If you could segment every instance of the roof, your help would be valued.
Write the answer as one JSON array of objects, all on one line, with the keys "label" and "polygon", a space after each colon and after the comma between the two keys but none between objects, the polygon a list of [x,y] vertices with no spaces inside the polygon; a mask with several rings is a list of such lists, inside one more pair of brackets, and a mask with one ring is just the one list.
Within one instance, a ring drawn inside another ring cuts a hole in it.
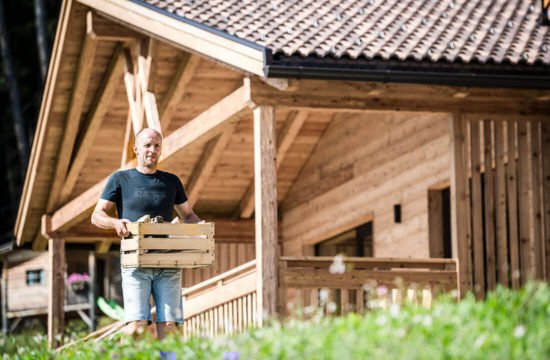
[{"label": "roof", "polygon": [[550,65],[550,27],[540,24],[541,12],[540,0],[346,0],[340,1],[252,0],[211,0],[207,1],[183,0],[132,0],[137,3],[147,4],[181,18],[195,21],[237,37],[266,47],[276,56],[288,57],[384,60],[441,63],[513,64]]}]

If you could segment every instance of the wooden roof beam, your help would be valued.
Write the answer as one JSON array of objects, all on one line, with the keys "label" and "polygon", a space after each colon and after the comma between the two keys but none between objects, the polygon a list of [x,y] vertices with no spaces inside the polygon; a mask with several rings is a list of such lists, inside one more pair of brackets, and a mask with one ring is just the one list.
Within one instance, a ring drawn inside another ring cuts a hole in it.
[{"label": "wooden roof beam", "polygon": [[207,30],[171,17],[132,1],[110,0],[77,0],[81,3],[95,9],[106,17],[124,25],[142,32],[153,34],[160,39],[186,51],[192,51],[214,59],[221,59],[230,66],[245,72],[262,76],[264,75],[264,61],[265,53],[262,48],[255,48],[234,40],[213,33]]},{"label": "wooden roof beam", "polygon": [[[307,111],[300,111],[291,113],[282,130],[277,139],[277,146],[276,167],[279,169],[287,153],[308,116]],[[254,211],[255,198],[254,195],[254,180],[252,180],[245,193],[245,196],[242,200],[239,206],[239,216],[242,218],[250,218]]]},{"label": "wooden roof beam", "polygon": [[84,37],[70,102],[66,117],[64,122],[65,126],[62,141],[60,145],[60,149],[54,174],[49,198],[47,203],[46,212],[51,214],[58,206],[60,192],[66,176],[70,161],[80,122],[80,120],[89,82],[93,67],[93,62],[95,55],[97,46],[97,42],[89,33],[85,33]]},{"label": "wooden roof beam", "polygon": [[231,138],[235,127],[233,126],[227,128],[224,132],[213,139],[208,141],[199,161],[195,167],[187,187],[189,189],[188,194],[188,200],[191,205],[195,205],[203,189],[214,170],[215,166],[218,162],[224,149],[225,149]]},{"label": "wooden roof beam", "polygon": [[[160,159],[160,163],[172,158],[190,145],[208,141],[225,130],[228,126],[232,126],[245,111],[249,110],[249,92],[246,86],[242,86],[181,127],[176,130],[164,139],[162,155]],[[89,218],[98,199],[109,177],[107,177],[56,211],[52,216],[52,231],[66,231],[76,224]],[[130,167],[131,163],[126,165]]]},{"label": "wooden roof beam", "polygon": [[113,98],[121,76],[122,72],[123,59],[120,44],[115,50],[99,89],[95,96],[78,138],[77,144],[73,161],[61,191],[59,203],[64,205],[69,198],[74,188],[81,170],[83,167],[90,151]]},{"label": "wooden roof beam", "polygon": [[129,28],[108,20],[90,11],[87,12],[86,19],[87,31],[94,40],[99,41],[114,41],[129,42],[137,40],[144,37],[144,35],[132,30]]},{"label": "wooden roof beam", "polygon": [[172,81],[168,88],[159,108],[160,117],[162,129],[164,134],[168,130],[172,119],[176,111],[176,109],[182,98],[190,82],[194,75],[200,61],[199,57],[186,53],[185,52],[176,71]]},{"label": "wooden roof beam", "polygon": [[269,106],[336,111],[370,111],[375,110],[398,111],[418,111],[444,113],[449,113],[459,111],[464,113],[475,112],[495,113],[506,114],[510,116],[532,114],[547,114],[550,110],[550,104],[537,100],[549,91],[544,90],[468,88],[468,97],[458,98],[453,95],[465,89],[446,86],[434,86],[410,84],[381,84],[377,83],[344,81],[334,82],[319,80],[300,80],[284,91],[279,91],[256,78],[246,79],[250,87],[252,102],[258,106]]}]

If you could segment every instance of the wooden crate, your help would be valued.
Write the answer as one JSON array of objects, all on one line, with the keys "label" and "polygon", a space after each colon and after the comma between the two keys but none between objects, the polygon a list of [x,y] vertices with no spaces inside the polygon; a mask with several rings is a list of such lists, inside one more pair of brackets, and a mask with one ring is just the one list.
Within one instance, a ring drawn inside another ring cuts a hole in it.
[{"label": "wooden crate", "polygon": [[[131,223],[126,225],[132,236],[121,240],[121,266],[127,268],[131,267],[154,268],[196,268],[210,266],[214,263],[215,254],[214,227],[213,223],[196,224],[144,223]],[[161,252],[167,250],[171,252]]]}]

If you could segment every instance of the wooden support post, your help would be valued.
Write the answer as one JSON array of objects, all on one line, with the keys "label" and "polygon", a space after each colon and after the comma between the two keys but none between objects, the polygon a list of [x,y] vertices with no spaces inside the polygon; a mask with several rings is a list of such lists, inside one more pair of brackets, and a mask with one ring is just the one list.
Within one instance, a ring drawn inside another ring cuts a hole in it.
[{"label": "wooden support post", "polygon": [[512,289],[519,289],[520,285],[520,272],[519,249],[519,237],[518,212],[517,165],[517,157],[516,153],[517,149],[516,139],[517,131],[515,121],[507,121],[507,138],[508,146],[507,151],[508,161],[506,170],[507,174],[506,178],[508,198],[508,216],[509,232],[510,254],[510,270]]},{"label": "wooden support post", "polygon": [[7,335],[8,329],[7,313],[8,311],[7,295],[8,285],[8,262],[6,258],[2,258],[2,268],[1,287],[0,292],[1,290],[1,302],[2,324],[2,332]]},{"label": "wooden support post", "polygon": [[65,270],[66,266],[65,259],[65,242],[63,238],[54,237],[48,239],[49,263],[49,291],[48,314],[48,345],[52,348],[62,345],[64,329],[64,309],[65,287]]},{"label": "wooden support post", "polygon": [[90,251],[88,255],[88,262],[89,282],[90,280],[89,287],[89,302],[90,308],[89,312],[90,324],[90,332],[96,331],[96,307],[95,303],[96,293],[96,257],[94,251]]},{"label": "wooden support post", "polygon": [[110,290],[111,290],[112,263],[112,259],[110,255],[106,254],[104,258],[105,266],[105,274],[103,280],[103,293],[105,298],[107,299],[111,298]]},{"label": "wooden support post", "polygon": [[544,209],[543,213],[544,231],[544,248],[545,260],[545,280],[550,282],[550,124],[547,122],[541,122],[542,142],[542,152],[543,176],[542,174],[543,182],[543,203]]},{"label": "wooden support post", "polygon": [[49,266],[48,287],[49,285],[48,304],[48,345],[52,348],[62,345],[64,329],[64,311],[66,262],[65,259],[65,241],[56,232],[52,231],[52,223],[51,216],[47,215],[42,215],[41,230],[44,237],[48,238]]},{"label": "wooden support post", "polygon": [[464,297],[466,292],[471,289],[471,264],[469,247],[470,237],[469,211],[468,180],[468,175],[466,157],[466,126],[461,114],[457,113],[453,113],[450,117],[450,147],[451,169],[451,220],[452,242],[453,257],[458,259],[458,278],[459,296]]},{"label": "wooden support post", "polygon": [[254,118],[254,139],[255,205],[257,280],[257,321],[260,326],[264,318],[275,315],[277,309],[278,261],[277,194],[276,147],[276,130],[273,107],[258,107],[253,110]]}]

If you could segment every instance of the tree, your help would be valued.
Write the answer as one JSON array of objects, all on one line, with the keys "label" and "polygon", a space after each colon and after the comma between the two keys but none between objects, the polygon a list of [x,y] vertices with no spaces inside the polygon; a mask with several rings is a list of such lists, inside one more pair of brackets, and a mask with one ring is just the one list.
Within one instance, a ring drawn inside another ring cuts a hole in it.
[{"label": "tree", "polygon": [[36,36],[38,49],[40,68],[43,83],[44,82],[47,74],[48,65],[50,54],[49,55],[48,35],[46,29],[46,15],[43,0],[34,0],[34,8],[35,20]]},{"label": "tree", "polygon": [[6,78],[10,98],[12,117],[13,115],[14,128],[21,167],[22,177],[23,179],[29,155],[29,147],[28,138],[26,132],[26,128],[22,112],[20,93],[13,65],[12,57],[6,28],[4,0],[0,0],[0,47],[4,73]]}]

